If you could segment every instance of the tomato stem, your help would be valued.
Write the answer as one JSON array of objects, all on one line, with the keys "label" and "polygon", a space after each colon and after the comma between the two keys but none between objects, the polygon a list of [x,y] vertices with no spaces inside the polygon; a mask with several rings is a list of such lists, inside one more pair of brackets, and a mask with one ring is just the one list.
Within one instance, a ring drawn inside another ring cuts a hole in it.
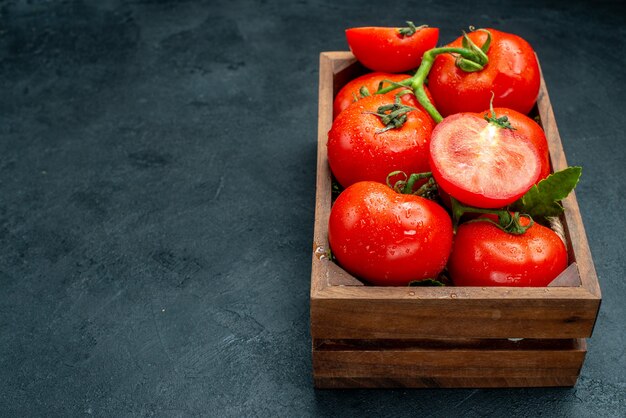
[{"label": "tomato stem", "polygon": [[[398,193],[405,194],[412,194],[431,199],[438,189],[433,177],[432,172],[414,173],[409,176],[403,171],[394,171],[388,175],[386,181],[387,185]],[[415,191],[413,190],[417,181],[427,179],[429,180],[422,185]],[[398,175],[402,175],[404,178],[395,182],[392,186],[391,179]]]},{"label": "tomato stem", "polygon": [[[479,218],[467,222],[489,222],[505,232],[515,235],[520,235],[526,232],[529,228],[533,226],[534,221],[530,215],[526,214],[520,214],[520,212],[513,212],[503,209],[489,209],[472,207],[463,204],[451,196],[453,223],[454,232],[456,232],[461,217],[466,213],[471,213],[490,214],[498,216],[498,223],[489,218]],[[529,219],[529,223],[525,226],[521,224],[520,217],[525,217]]]},{"label": "tomato stem", "polygon": [[484,118],[487,122],[491,123],[500,128],[512,130],[517,130],[510,123],[507,116],[505,115],[501,117],[497,117],[496,113],[493,107],[494,92],[492,90],[491,94],[490,105],[490,113],[485,113]]},{"label": "tomato stem", "polygon": [[422,25],[418,27],[416,27],[414,23],[411,21],[406,21],[407,25],[407,27],[400,28],[398,29],[398,33],[404,37],[409,37],[413,35],[418,31],[424,28],[428,28],[428,25]]}]

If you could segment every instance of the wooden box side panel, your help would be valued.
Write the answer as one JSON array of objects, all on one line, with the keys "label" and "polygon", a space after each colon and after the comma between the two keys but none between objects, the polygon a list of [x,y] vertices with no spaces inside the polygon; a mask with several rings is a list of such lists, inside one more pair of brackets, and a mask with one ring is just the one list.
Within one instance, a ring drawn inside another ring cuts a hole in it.
[{"label": "wooden box side panel", "polygon": [[[592,257],[575,193],[573,192],[562,202],[565,212],[563,218],[570,259],[578,264],[581,281],[581,285],[588,291],[599,299],[602,297]],[[539,95],[537,101],[537,106],[541,123],[548,141],[551,163],[553,171],[558,171],[568,167],[560,136],[554,115],[545,81],[542,74]]]},{"label": "wooden box side panel", "polygon": [[360,287],[345,286],[332,290],[332,295],[316,297],[311,300],[311,330],[313,338],[339,339],[344,338],[384,339],[409,338],[576,338],[589,336],[595,322],[597,302],[592,299],[581,299],[567,296],[561,289],[550,290],[550,293],[562,293],[552,298],[542,299],[535,297],[526,299],[516,296],[508,299],[494,298],[492,292],[486,289],[484,298],[468,297],[459,289],[449,289],[451,293],[440,298],[421,298],[412,288],[375,291],[367,297],[361,297]]}]

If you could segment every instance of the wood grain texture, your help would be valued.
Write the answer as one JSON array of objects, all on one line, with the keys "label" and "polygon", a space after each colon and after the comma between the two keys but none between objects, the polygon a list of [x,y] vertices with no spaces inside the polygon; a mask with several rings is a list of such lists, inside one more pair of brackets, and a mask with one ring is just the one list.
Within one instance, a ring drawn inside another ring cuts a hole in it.
[{"label": "wood grain texture", "polygon": [[314,380],[317,387],[459,387],[570,386],[574,384],[582,366],[586,352],[586,345],[583,339],[555,340],[524,340],[517,342],[506,340],[453,340],[378,341],[320,341],[313,350]]},{"label": "wood grain texture", "polygon": [[[596,272],[575,193],[573,191],[562,203],[565,210],[563,218],[570,255],[570,261],[576,261],[578,265],[582,286],[600,300],[601,293]],[[556,171],[564,169],[568,166],[562,144],[545,81],[542,74],[539,95],[537,101],[537,106],[541,124],[545,132],[548,143],[552,168]]]}]

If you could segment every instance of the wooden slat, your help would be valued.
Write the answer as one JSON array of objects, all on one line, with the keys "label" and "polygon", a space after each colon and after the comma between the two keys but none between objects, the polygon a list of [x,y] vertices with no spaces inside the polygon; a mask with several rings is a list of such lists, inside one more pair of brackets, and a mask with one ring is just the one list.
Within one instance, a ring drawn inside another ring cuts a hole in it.
[{"label": "wooden slat", "polygon": [[348,341],[319,343],[313,351],[314,378],[318,387],[461,387],[526,386],[565,386],[574,384],[584,360],[587,347],[582,339],[564,340],[524,340],[519,342],[476,340],[449,340],[385,341],[378,344],[363,341],[353,342]]},{"label": "wooden slat", "polygon": [[[602,297],[596,273],[577,201],[575,192],[572,192],[567,198],[562,201],[565,211],[565,229],[570,247],[570,258],[578,263],[582,286],[599,299]],[[551,163],[554,172],[568,167],[560,136],[545,81],[542,74],[539,96],[537,102],[537,106],[540,117],[541,124],[546,134],[548,141]]]},{"label": "wooden slat", "polygon": [[[452,338],[456,337],[479,338],[575,338],[589,336],[594,323],[597,302],[592,299],[566,298],[543,299],[533,298],[524,299],[514,296],[508,299],[496,299],[494,289],[486,289],[484,298],[471,297],[466,299],[460,289],[449,289],[450,294],[442,299],[423,298],[420,294],[422,289],[392,289],[393,293],[367,288],[372,294],[364,296],[361,288],[348,286],[331,288],[332,297],[314,297],[311,301],[311,331],[314,338],[340,339],[345,338],[381,339],[390,338]],[[562,288],[551,288],[550,292],[559,292]],[[469,293],[476,293],[474,288]]]},{"label": "wooden slat", "polygon": [[367,388],[509,388],[532,387],[573,387],[576,383],[578,375],[570,376],[547,376],[536,378],[527,378],[496,377],[482,378],[456,377],[436,377],[386,378],[365,378],[339,377],[314,377],[314,386],[319,389],[344,389]]}]

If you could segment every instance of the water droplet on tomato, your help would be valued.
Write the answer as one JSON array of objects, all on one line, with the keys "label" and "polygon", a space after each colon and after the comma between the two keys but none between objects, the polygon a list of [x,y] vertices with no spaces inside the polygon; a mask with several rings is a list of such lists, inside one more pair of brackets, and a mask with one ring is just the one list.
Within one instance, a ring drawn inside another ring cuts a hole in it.
[{"label": "water droplet on tomato", "polygon": [[409,236],[414,236],[416,234],[416,230],[405,230],[404,233],[404,235]]}]

